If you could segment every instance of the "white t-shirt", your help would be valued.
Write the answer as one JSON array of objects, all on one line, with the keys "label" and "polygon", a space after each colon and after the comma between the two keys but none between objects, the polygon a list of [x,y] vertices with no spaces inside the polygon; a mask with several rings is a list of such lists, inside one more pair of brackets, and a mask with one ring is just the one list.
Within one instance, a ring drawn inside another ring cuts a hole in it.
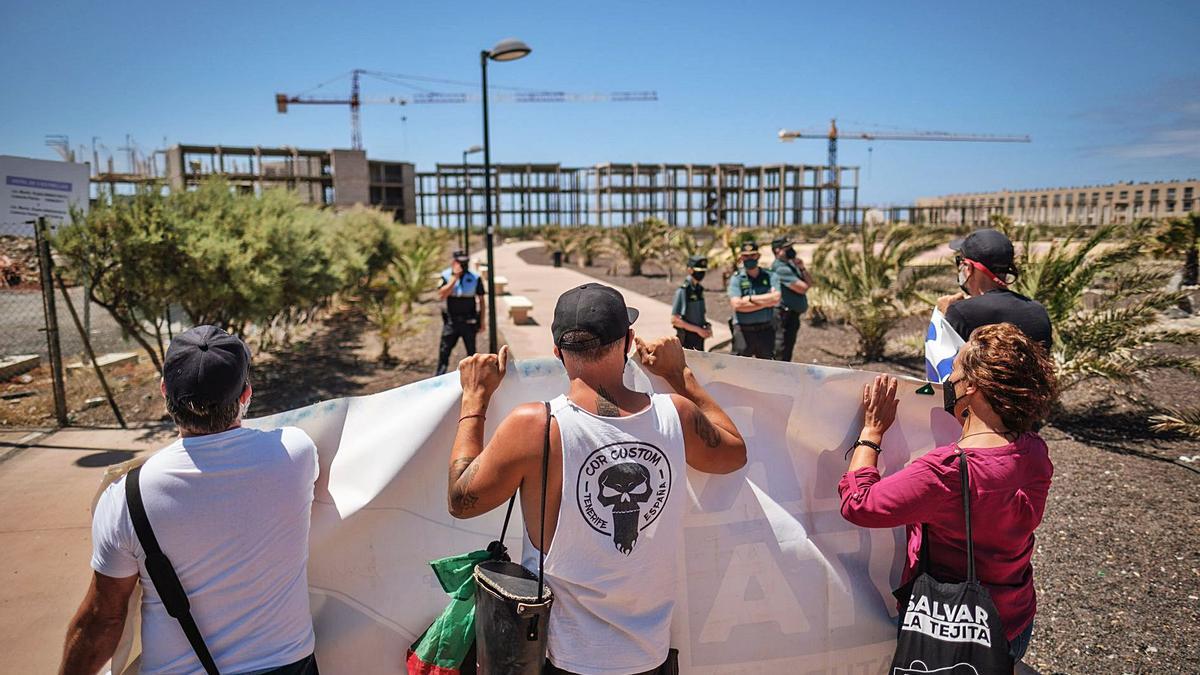
[{"label": "white t-shirt", "polygon": [[[157,539],[187,593],[192,614],[221,673],[246,673],[289,664],[311,655],[315,647],[306,574],[311,507],[318,468],[316,447],[301,429],[286,427],[269,431],[239,428],[216,434],[180,439],[148,459],[140,473],[140,485],[146,512]],[[93,522],[93,570],[116,579],[139,574],[143,589],[141,637],[143,646],[142,673],[204,673],[177,620],[169,616],[144,568],[145,557],[128,515],[124,477],[105,490],[97,505]]]}]

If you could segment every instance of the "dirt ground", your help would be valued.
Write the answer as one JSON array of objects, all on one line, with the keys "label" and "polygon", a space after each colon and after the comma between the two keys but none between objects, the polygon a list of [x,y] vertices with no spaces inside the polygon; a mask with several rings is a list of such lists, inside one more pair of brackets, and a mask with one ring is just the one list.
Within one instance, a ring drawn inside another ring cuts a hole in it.
[{"label": "dirt ground", "polygon": [[[1115,386],[1087,382],[1062,396],[1062,408],[1044,432],[1056,470],[1043,522],[1038,530],[1034,563],[1038,610],[1033,638],[1025,662],[1043,673],[1200,673],[1200,442],[1151,432],[1145,410],[1127,402]],[[911,317],[895,333],[886,362],[865,364],[855,357],[856,334],[848,327],[829,322],[815,328],[807,318],[800,329],[793,361],[916,374],[923,374],[922,340],[928,318]],[[601,259],[591,268],[576,267],[601,281],[671,303],[682,272],[669,282],[664,271],[649,263],[642,278],[613,272],[612,260]],[[1158,406],[1195,405],[1200,380],[1180,372],[1157,373],[1151,383],[1132,386],[1133,393]],[[730,311],[718,274],[712,270],[705,281],[709,320],[726,321]],[[549,255],[536,247],[520,253],[528,263],[550,264]]]},{"label": "dirt ground", "polygon": [[[1026,662],[1044,673],[1200,673],[1200,458],[1189,463],[1180,457],[1200,456],[1200,443],[1151,432],[1144,412],[1107,385],[1086,384],[1064,394],[1061,411],[1043,433],[1050,446],[1056,472],[1034,559],[1039,611]],[[394,362],[379,361],[380,344],[360,313],[348,306],[341,307],[287,349],[255,356],[251,415],[259,416],[334,397],[373,393],[430,376],[435,370],[440,320],[433,302],[416,307],[421,320],[415,332],[393,344]],[[816,327],[804,321],[793,360],[915,374],[924,371],[918,343],[927,319],[915,316],[899,330],[886,363],[860,364],[854,356],[855,335],[849,328],[831,323]],[[44,367],[0,386],[0,426],[51,426],[49,371]],[[139,364],[109,371],[121,410],[130,421],[160,420],[164,414],[155,370],[144,357]],[[109,426],[115,423],[106,402],[84,406],[84,400],[102,395],[90,370],[68,377],[68,395],[74,424]],[[1197,378],[1170,372],[1157,375],[1150,385],[1135,387],[1135,393],[1160,406],[1196,404]],[[648,264],[648,277],[609,276],[607,260],[584,271],[607,283],[635,290],[669,303],[678,284]],[[726,319],[729,309],[718,279],[707,282],[710,320]],[[549,258],[538,248],[524,254],[529,262],[549,264]],[[451,364],[464,355],[458,345]],[[34,396],[6,398],[30,390]]]}]

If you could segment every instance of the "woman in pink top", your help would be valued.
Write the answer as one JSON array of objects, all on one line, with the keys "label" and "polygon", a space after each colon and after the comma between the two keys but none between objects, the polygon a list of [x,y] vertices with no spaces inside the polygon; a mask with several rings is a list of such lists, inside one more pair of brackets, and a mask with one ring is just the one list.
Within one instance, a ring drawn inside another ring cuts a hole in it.
[{"label": "woman in pink top", "polygon": [[958,354],[951,377],[945,384],[945,409],[964,425],[958,442],[931,450],[894,474],[882,479],[876,466],[881,438],[895,420],[897,380],[882,374],[864,388],[865,422],[847,472],[838,483],[842,515],[853,524],[876,528],[907,527],[907,558],[902,583],[915,576],[923,523],[930,540],[929,573],[943,582],[962,582],[966,576],[965,526],[957,457],[960,447],[969,465],[977,574],[995,602],[1015,661],[1021,660],[1030,641],[1036,607],[1031,556],[1034,549],[1034,531],[1041,522],[1053,471],[1046,445],[1035,429],[1048,412],[1057,392],[1054,368],[1044,349],[1010,323],[978,327]]}]

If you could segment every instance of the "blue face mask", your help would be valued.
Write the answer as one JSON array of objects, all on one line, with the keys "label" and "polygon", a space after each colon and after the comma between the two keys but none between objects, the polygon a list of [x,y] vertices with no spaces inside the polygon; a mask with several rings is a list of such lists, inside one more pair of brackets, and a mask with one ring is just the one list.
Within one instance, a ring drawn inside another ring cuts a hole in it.
[{"label": "blue face mask", "polygon": [[749,258],[743,261],[743,265],[744,269],[748,270],[752,270],[758,268],[758,260],[753,258]]}]

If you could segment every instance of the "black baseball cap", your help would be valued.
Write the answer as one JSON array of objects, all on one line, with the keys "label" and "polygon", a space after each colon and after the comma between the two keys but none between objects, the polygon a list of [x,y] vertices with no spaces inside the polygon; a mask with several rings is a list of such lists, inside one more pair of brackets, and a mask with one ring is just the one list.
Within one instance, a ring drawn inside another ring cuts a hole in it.
[{"label": "black baseball cap", "polygon": [[708,266],[708,259],[703,256],[689,256],[687,263],[688,268],[696,270],[707,270]]},{"label": "black baseball cap", "polygon": [[223,405],[235,400],[243,391],[248,381],[250,357],[249,350],[240,339],[213,325],[200,325],[175,337],[168,348],[163,367],[163,378],[167,396],[173,400],[204,405]]},{"label": "black baseball cap", "polygon": [[452,252],[452,257],[455,261],[466,264],[470,262],[470,258],[468,254],[463,250],[456,250]]},{"label": "black baseball cap", "polygon": [[771,246],[772,250],[780,249],[781,248],[785,248],[793,243],[791,239],[785,238],[778,238],[771,241]]},{"label": "black baseball cap", "polygon": [[[552,322],[552,334],[555,345],[564,350],[584,350],[606,345],[625,337],[629,328],[636,320],[639,314],[638,310],[627,307],[621,293],[613,288],[597,283],[587,283],[563,293],[557,301]],[[584,331],[595,337],[582,342],[563,342],[564,335],[573,331]]]},{"label": "black baseball cap", "polygon": [[749,240],[742,243],[739,250],[739,255],[751,254],[755,254],[759,253],[759,247],[757,242],[753,240]]},{"label": "black baseball cap", "polygon": [[984,228],[972,232],[964,238],[956,239],[950,242],[949,247],[963,257],[977,262],[985,266],[996,275],[1001,275],[1014,271],[1014,248],[1010,239],[1004,233],[992,228]]}]

